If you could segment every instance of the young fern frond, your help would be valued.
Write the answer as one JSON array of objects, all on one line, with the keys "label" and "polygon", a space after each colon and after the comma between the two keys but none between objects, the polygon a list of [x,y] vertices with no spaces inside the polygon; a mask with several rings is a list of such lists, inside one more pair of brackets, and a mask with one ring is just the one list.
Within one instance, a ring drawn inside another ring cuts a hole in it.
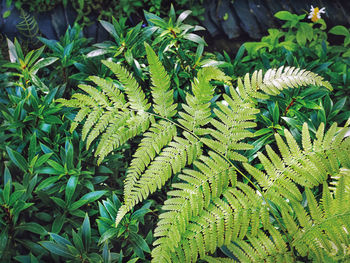
[{"label": "young fern frond", "polygon": [[209,82],[211,79],[215,80],[222,81],[231,85],[229,82],[230,78],[224,75],[224,73],[218,69],[213,67],[208,67],[200,69],[197,76],[192,83],[192,89],[193,95],[187,93],[186,100],[187,104],[182,104],[184,111],[178,113],[181,118],[177,121],[187,129],[195,134],[203,134],[203,130],[202,127],[209,123],[212,119],[210,106],[211,106],[210,100],[211,100],[214,94],[214,88]]},{"label": "young fern frond", "polygon": [[233,263],[236,262],[232,259],[228,258],[214,257],[207,255],[206,256],[202,258],[204,260],[209,263]]},{"label": "young fern frond", "polygon": [[[306,196],[307,196],[309,212],[305,211],[302,212],[294,210],[298,220],[303,221],[302,217],[308,216],[309,220],[307,224],[303,225],[293,237],[292,244],[302,256],[309,256],[309,258],[316,258],[318,262],[325,262],[326,257],[331,257],[338,262],[346,262],[350,260],[350,256],[347,250],[350,244],[349,232],[350,230],[350,209],[348,204],[350,200],[349,194],[346,194],[344,181],[350,174],[345,175],[341,175],[334,196],[330,193],[328,184],[324,181],[323,186],[323,193],[321,201],[321,205],[317,202],[315,197],[312,193],[310,189],[306,188]],[[298,209],[303,210],[305,209],[299,205]],[[304,249],[307,245],[308,249]]]},{"label": "young fern frond", "polygon": [[145,47],[147,55],[148,63],[153,86],[152,87],[152,92],[154,112],[160,115],[160,116],[169,118],[175,115],[177,111],[176,112],[177,104],[173,104],[173,91],[170,87],[170,79],[164,67],[159,60],[155,53],[149,45],[145,42]]}]

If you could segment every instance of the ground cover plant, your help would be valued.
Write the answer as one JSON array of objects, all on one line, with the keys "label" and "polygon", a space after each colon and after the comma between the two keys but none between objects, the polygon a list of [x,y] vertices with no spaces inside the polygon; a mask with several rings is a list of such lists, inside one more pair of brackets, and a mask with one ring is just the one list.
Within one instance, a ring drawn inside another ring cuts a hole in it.
[{"label": "ground cover plant", "polygon": [[[338,25],[327,32],[323,21],[318,29],[313,22],[306,22],[305,17],[283,12],[275,16],[288,22],[282,29],[272,29],[260,42],[244,44],[235,57],[205,52],[206,42],[196,33],[204,28],[186,23],[190,10],[177,15],[172,7],[167,18],[163,18],[153,13],[145,12],[145,24],[129,27],[124,19],[100,20],[101,24],[111,36],[111,40],[93,45],[81,35],[81,28],[77,23],[58,41],[39,38],[44,47],[27,52],[17,40],[8,40],[9,61],[2,60],[0,103],[0,159],[0,260],[4,262],[207,262],[348,262],[350,255],[349,224],[350,170],[349,107],[347,103],[349,31]],[[344,35],[344,45],[334,47],[327,40],[330,34]],[[305,30],[311,32],[305,40],[299,32]]]}]

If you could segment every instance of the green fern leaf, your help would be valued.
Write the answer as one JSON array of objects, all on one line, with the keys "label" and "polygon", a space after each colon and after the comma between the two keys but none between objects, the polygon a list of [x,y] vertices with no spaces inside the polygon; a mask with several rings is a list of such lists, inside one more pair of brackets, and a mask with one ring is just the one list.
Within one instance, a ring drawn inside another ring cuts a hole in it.
[{"label": "green fern leaf", "polygon": [[130,107],[134,110],[141,111],[146,111],[149,109],[150,105],[148,102],[144,93],[139,85],[132,75],[123,67],[119,64],[110,61],[104,60],[101,62],[108,67],[118,78],[125,88],[125,91],[128,97],[129,103],[130,103]]},{"label": "green fern leaf", "polygon": [[163,66],[160,62],[154,51],[152,49],[146,42],[145,44],[146,52],[153,86],[152,87],[152,95],[154,103],[153,107],[155,112],[156,113],[163,117],[167,117],[168,118],[173,116],[177,113],[176,109],[178,105],[173,103],[173,90],[170,89],[170,79]]},{"label": "green fern leaf", "polygon": [[127,172],[124,189],[124,195],[126,200],[130,198],[132,190],[140,176],[145,170],[149,164],[153,161],[156,155],[160,153],[164,146],[168,145],[173,138],[176,134],[176,129],[174,125],[168,122],[164,121],[160,121],[159,123],[153,123],[149,130],[144,135],[139,147],[135,153],[133,159]]}]

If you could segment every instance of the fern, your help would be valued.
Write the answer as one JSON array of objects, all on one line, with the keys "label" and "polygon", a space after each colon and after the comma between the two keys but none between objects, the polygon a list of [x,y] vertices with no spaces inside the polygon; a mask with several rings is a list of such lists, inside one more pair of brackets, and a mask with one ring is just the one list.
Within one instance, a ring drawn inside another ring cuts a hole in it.
[{"label": "fern", "polygon": [[[98,145],[95,152],[99,163],[111,152],[127,141],[138,135],[143,136],[127,172],[124,190],[124,202],[116,215],[116,226],[132,208],[157,190],[162,188],[167,180],[176,174],[179,181],[173,183],[163,207],[154,234],[156,238],[152,254],[153,262],[195,262],[200,259],[210,262],[234,262],[228,258],[214,258],[217,247],[225,247],[230,254],[242,262],[293,262],[300,259],[308,259],[323,262],[329,259],[348,261],[350,221],[349,198],[350,138],[345,136],[349,128],[337,128],[336,123],[326,132],[322,123],[318,129],[315,140],[311,140],[307,124],[302,127],[301,147],[288,130],[284,130],[285,140],[279,134],[275,135],[278,151],[267,144],[266,154],[258,153],[258,157],[263,169],[258,169],[247,162],[242,152],[252,148],[245,140],[253,135],[257,111],[256,107],[257,99],[265,99],[286,89],[312,85],[319,85],[331,89],[330,84],[314,73],[290,67],[268,70],[264,75],[259,70],[238,80],[237,89],[233,88],[230,78],[224,75],[219,69],[211,67],[200,69],[192,83],[192,93],[186,94],[186,102],[181,105],[182,110],[178,112],[170,86],[170,79],[153,50],[145,43],[150,72],[153,103],[149,103],[137,82],[121,65],[108,61],[102,62],[113,71],[125,90],[119,91],[113,82],[94,77],[89,78],[98,88],[88,85],[79,86],[86,94],[74,94],[71,100],[60,100],[64,105],[80,108],[71,129],[83,121],[82,135],[86,138],[88,147],[98,138]],[[231,93],[222,95],[228,105],[220,104],[215,105],[211,102],[215,92],[215,85],[211,84],[212,79],[220,81],[229,86]],[[314,195],[315,190],[322,188],[322,197]]]},{"label": "fern", "polygon": [[177,105],[173,103],[173,92],[170,88],[170,79],[165,70],[163,66],[160,62],[155,53],[149,45],[145,43],[146,50],[149,64],[150,72],[153,84],[152,89],[152,94],[154,105],[154,112],[158,114],[163,117],[173,117],[176,113],[176,109]]},{"label": "fern", "polygon": [[19,18],[21,19],[19,23],[16,26],[16,27],[20,33],[29,44],[35,45],[39,43],[39,41],[37,37],[39,34],[39,27],[37,22],[35,18],[24,10],[22,9],[21,8]]}]

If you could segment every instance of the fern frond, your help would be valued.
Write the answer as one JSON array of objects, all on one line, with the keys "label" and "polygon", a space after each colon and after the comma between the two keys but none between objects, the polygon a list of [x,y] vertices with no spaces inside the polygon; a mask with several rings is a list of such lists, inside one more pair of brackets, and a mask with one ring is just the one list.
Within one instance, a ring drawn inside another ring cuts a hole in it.
[{"label": "fern frond", "polygon": [[190,131],[196,134],[201,134],[201,128],[210,122],[211,118],[210,100],[212,99],[214,92],[214,87],[208,82],[211,80],[218,80],[227,83],[231,79],[227,76],[225,76],[223,72],[216,68],[212,67],[206,67],[199,70],[197,76],[192,83],[192,89],[193,95],[187,93],[186,99],[187,105],[185,104],[182,105],[185,112],[179,112],[181,119],[178,120],[178,122]]},{"label": "fern frond", "polygon": [[175,115],[177,111],[176,112],[177,104],[173,104],[173,91],[170,87],[170,80],[168,75],[164,67],[160,62],[154,51],[152,49],[146,42],[145,47],[147,55],[152,82],[153,86],[152,87],[152,94],[154,105],[153,105],[155,113],[159,114],[160,116],[169,118]]},{"label": "fern frond", "polygon": [[111,103],[113,103],[114,107],[121,108],[126,104],[126,102],[124,96],[121,92],[115,85],[116,84],[112,82],[114,81],[104,79],[97,76],[91,76],[88,78],[101,88],[102,92],[107,96]]},{"label": "fern frond", "polygon": [[86,137],[90,130],[95,124],[99,120],[103,113],[104,112],[102,108],[96,108],[94,109],[93,109],[86,119],[86,120],[83,126],[82,133],[82,138],[84,141]]},{"label": "fern frond", "polygon": [[236,262],[233,259],[225,258],[214,257],[207,255],[201,259],[205,260],[209,263],[231,263]]},{"label": "fern frond", "polygon": [[94,87],[90,85],[82,84],[81,84],[77,86],[88,94],[96,101],[97,105],[104,107],[106,107],[110,106],[109,102],[107,98],[104,94]]},{"label": "fern frond", "polygon": [[[92,130],[90,131],[86,141],[86,148],[88,149],[90,145],[108,126],[109,125],[116,121],[118,121],[117,119],[119,111],[119,108],[115,107],[111,108],[107,108],[105,112],[102,111],[100,115],[99,113],[98,119],[95,122],[96,124]],[[83,139],[85,138],[87,133],[86,133],[84,137],[84,127],[82,135]],[[85,124],[88,123],[88,118],[85,123]],[[97,112],[101,112],[98,110],[94,111]]]},{"label": "fern frond", "polygon": [[101,140],[96,150],[95,155],[99,157],[97,163],[100,164],[107,155],[130,139],[146,131],[148,128],[151,122],[155,122],[154,121],[153,117],[145,113],[140,112],[140,113],[136,115],[126,112],[127,113],[122,113],[121,118],[116,119],[114,123],[111,124],[101,136]]},{"label": "fern frond", "polygon": [[85,118],[92,110],[92,109],[85,107],[87,108],[81,108],[75,117],[71,125],[70,132],[73,132],[76,128],[80,122],[82,122]]},{"label": "fern frond", "polygon": [[[228,245],[233,241],[242,239],[249,231],[249,225],[252,215],[252,209],[260,209],[263,203],[261,199],[255,195],[254,191],[246,185],[239,183],[236,188],[224,185],[222,190],[217,197],[211,197],[209,192],[208,200],[205,205],[205,188],[210,185],[205,181],[197,187],[191,186],[187,184],[177,185],[180,189],[184,189],[184,191],[178,190],[172,191],[171,195],[176,197],[167,200],[163,208],[166,212],[161,214],[159,223],[154,234],[160,237],[153,244],[155,247],[152,252],[153,262],[163,262],[168,257],[174,262],[195,262],[196,257],[205,258],[207,253],[213,253],[217,246]],[[191,260],[186,260],[186,255],[181,254],[185,247],[191,247],[191,252],[188,256]],[[221,177],[225,180],[225,172],[216,174],[216,179]],[[195,202],[199,203],[203,208],[199,210],[198,207],[193,208]],[[208,178],[213,177],[208,174]]]},{"label": "fern frond", "polygon": [[[261,70],[238,80],[238,87],[234,90],[229,78],[218,69],[209,67],[201,69],[192,83],[192,94],[188,94],[177,119],[169,120],[176,112],[170,89],[170,81],[164,68],[150,47],[146,45],[146,50],[150,65],[153,102],[152,108],[135,79],[121,65],[108,61],[102,62],[114,72],[125,89],[121,93],[113,82],[94,77],[90,79],[100,88],[84,85],[80,87],[89,94],[74,94],[71,101],[60,100],[64,104],[80,108],[74,125],[85,120],[83,134],[89,145],[101,134],[100,142],[95,152],[99,163],[111,152],[133,137],[143,134],[141,142],[135,153],[126,177],[124,203],[116,214],[116,226],[134,206],[162,187],[171,176],[178,175],[178,181],[172,185],[173,189],[168,192],[169,199],[165,201],[154,235],[156,239],[152,253],[153,262],[194,262],[198,259],[213,260],[225,260],[211,257],[218,247],[226,246],[233,255],[243,262],[289,262],[298,257],[305,257],[322,262],[326,256],[347,261],[349,243],[350,219],[348,185],[346,177],[350,168],[350,137],[344,139],[346,131],[337,128],[335,123],[325,134],[323,123],[318,129],[315,140],[311,140],[307,125],[302,126],[302,148],[288,130],[284,131],[285,141],[279,134],[275,135],[278,148],[266,146],[266,154],[258,153],[260,165],[256,167],[247,163],[241,151],[253,148],[244,139],[254,136],[251,129],[255,127],[256,99],[265,99],[269,95],[277,95],[282,89],[311,85],[321,85],[331,88],[320,76],[307,71],[289,67],[269,70],[264,77]],[[228,104],[212,105],[211,101],[215,93],[211,80],[218,80],[230,86],[230,94],[222,96]],[[314,192],[322,184],[323,188],[321,202]],[[333,188],[329,189],[329,180]],[[302,201],[305,196],[308,203]],[[122,93],[127,95],[126,101]]]},{"label": "fern frond", "polygon": [[258,231],[257,235],[251,236],[253,235],[247,235],[247,241],[241,240],[231,243],[227,245],[227,249],[241,262],[274,262],[278,263],[289,262],[294,262],[292,251],[287,250],[287,244],[283,239],[280,233],[273,228],[269,228],[269,233],[271,237],[267,236],[262,230]]},{"label": "fern frond", "polygon": [[[306,243],[312,252],[309,256],[318,258],[319,262],[325,262],[325,255],[344,262],[350,259],[350,256],[346,248],[350,246],[349,230],[350,232],[350,209],[347,203],[350,201],[349,194],[345,195],[344,181],[345,177],[341,175],[339,184],[337,186],[336,193],[333,198],[327,189],[328,187],[326,181],[324,184],[324,189],[322,199],[322,206],[318,205],[316,200],[312,193],[309,189],[306,189],[311,222],[302,226],[294,237],[293,244],[302,256],[306,256],[307,250],[305,250]],[[304,222],[300,215],[304,218],[307,213],[301,205],[297,210],[295,205],[293,209],[296,213],[298,221]],[[320,211],[323,207],[323,213]]]},{"label": "fern frond", "polygon": [[119,209],[115,224],[118,225],[120,221],[129,210],[138,203],[146,198],[149,194],[153,193],[158,189],[160,189],[171,176],[173,174],[180,172],[185,166],[190,164],[201,155],[201,144],[196,140],[192,140],[192,141],[178,137],[174,137],[173,141],[171,141],[151,163],[135,184],[127,199],[124,200],[124,205]]},{"label": "fern frond", "polygon": [[[229,182],[228,178],[236,175],[234,170],[229,168],[229,164],[217,154],[211,153],[211,158],[201,156],[200,161],[195,161],[194,164],[200,171],[190,170],[183,170],[183,174],[179,175],[180,179],[188,183],[182,183],[172,184],[177,189],[167,193],[170,196],[174,197],[164,202],[163,210],[168,211],[163,219],[164,214],[162,214],[154,235],[159,237],[166,236],[171,233],[174,235],[175,231],[180,231],[175,235],[180,238],[182,233],[181,229],[185,230],[186,226],[189,222],[190,217],[196,217],[201,211],[209,206],[211,198],[218,197],[221,195],[223,190],[228,187]],[[173,229],[172,227],[180,218],[185,218],[177,223],[181,225]],[[169,243],[175,237],[169,236]],[[166,225],[168,231],[162,231]],[[226,175],[231,172],[231,176]],[[177,243],[179,240],[175,239]]]},{"label": "fern frond", "polygon": [[238,95],[231,85],[230,91],[233,95],[230,97],[224,94],[224,98],[228,105],[218,104],[219,109],[214,109],[214,113],[217,117],[211,120],[211,123],[214,128],[208,128],[206,132],[214,138],[201,138],[202,142],[211,148],[216,150],[231,160],[246,161],[246,158],[236,151],[252,149],[252,146],[246,143],[240,142],[240,141],[253,136],[253,133],[247,129],[257,126],[255,122],[250,121],[256,119],[255,115],[259,112],[252,103],[244,103],[238,96]]},{"label": "fern frond", "polygon": [[20,21],[16,26],[16,27],[20,33],[22,35],[33,44],[37,44],[39,41],[37,37],[39,33],[39,28],[38,24],[36,20],[32,15],[28,13],[23,9],[21,9],[19,19],[20,17]]},{"label": "fern frond", "polygon": [[168,145],[173,138],[176,134],[176,127],[169,122],[165,121],[161,121],[158,123],[153,123],[152,125],[144,135],[144,137],[139,145],[139,146],[133,157],[133,159],[127,172],[124,188],[124,195],[126,200],[130,198],[131,192],[140,176],[154,159],[156,155],[160,153],[164,146]]},{"label": "fern frond", "polygon": [[[239,77],[238,82],[238,89],[241,97],[245,100],[251,98],[267,99],[269,97],[266,94],[274,96],[279,94],[281,90],[289,88],[304,87],[302,86],[312,85],[323,86],[332,91],[332,87],[328,81],[324,81],[322,77],[312,72],[293,67],[285,67],[283,66],[277,69],[269,69],[262,77],[262,70],[254,72],[251,79],[247,73],[244,78],[244,83]],[[260,93],[259,90],[263,91],[267,94]]]},{"label": "fern frond", "polygon": [[278,90],[285,89],[289,87],[300,87],[308,85],[313,85],[324,86],[332,91],[331,85],[327,81],[323,81],[322,77],[312,72],[292,67],[281,67],[278,69],[270,69],[265,73],[262,84],[259,88],[263,90],[270,95],[276,95],[280,92]]},{"label": "fern frond", "polygon": [[118,78],[125,88],[125,91],[128,97],[128,100],[132,109],[139,111],[146,111],[149,109],[150,105],[148,102],[144,93],[139,85],[132,75],[127,70],[119,64],[110,61],[104,60],[101,62],[108,67]]}]

